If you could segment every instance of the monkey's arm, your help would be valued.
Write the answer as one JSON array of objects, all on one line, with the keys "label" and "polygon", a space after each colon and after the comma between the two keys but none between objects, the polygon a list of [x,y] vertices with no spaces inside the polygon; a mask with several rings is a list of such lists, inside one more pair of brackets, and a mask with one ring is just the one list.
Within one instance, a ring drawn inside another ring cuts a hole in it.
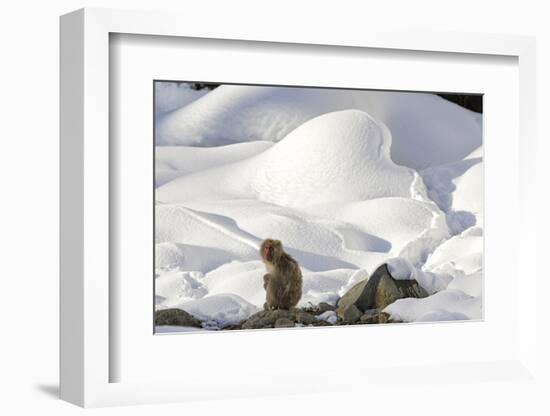
[{"label": "monkey's arm", "polygon": [[269,274],[265,274],[264,277],[264,286],[263,284],[264,289],[267,289],[267,287],[269,280],[271,276]]}]

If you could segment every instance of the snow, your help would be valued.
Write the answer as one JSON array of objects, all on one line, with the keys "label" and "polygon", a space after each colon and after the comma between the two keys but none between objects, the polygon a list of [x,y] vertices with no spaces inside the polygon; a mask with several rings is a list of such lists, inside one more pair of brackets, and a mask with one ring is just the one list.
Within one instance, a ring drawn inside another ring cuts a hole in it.
[{"label": "snow", "polygon": [[257,199],[279,205],[293,207],[317,205],[340,201],[358,201],[391,196],[410,196],[417,175],[413,170],[395,165],[388,155],[392,137],[386,127],[363,112],[356,110],[347,110],[320,116],[299,127],[278,143],[260,154],[245,160],[184,176],[157,188],[156,199],[161,202],[183,202],[192,200]]},{"label": "snow", "polygon": [[174,307],[182,302],[194,299],[199,299],[203,297],[208,293],[207,290],[200,281],[202,274],[194,271],[184,271],[176,268],[167,270],[159,269],[158,275],[155,279],[155,287],[156,295],[161,297],[163,301],[156,303],[161,305],[160,309]]},{"label": "snow", "polygon": [[471,320],[477,320],[482,318],[482,307],[481,298],[470,296],[458,290],[447,289],[427,297],[419,299],[413,298],[400,299],[386,307],[383,311],[390,314],[392,319],[408,322],[422,322],[435,320],[439,321],[444,320],[466,319]]},{"label": "snow", "polygon": [[447,213],[455,223],[454,225],[457,230],[462,230],[470,226],[483,224],[483,161],[482,156],[478,156],[481,151],[479,147],[464,159],[448,164],[427,169],[420,172],[425,184],[428,188],[428,193],[431,199],[435,201],[441,209]]},{"label": "snow", "polygon": [[203,298],[182,303],[181,305],[174,306],[193,315],[202,321],[206,322],[206,326],[211,329],[221,328],[228,325],[235,324],[245,319],[251,315],[261,310],[235,294],[220,294],[208,296]]},{"label": "snow", "polygon": [[208,148],[198,148],[183,146],[158,146],[155,153],[155,183],[157,187],[162,185],[176,178],[187,174],[230,163],[247,158],[256,154],[260,153],[274,144],[270,142],[238,143],[230,145]]},{"label": "snow", "polygon": [[459,290],[471,296],[476,297],[481,297],[483,292],[483,279],[482,273],[483,272],[479,271],[471,274],[458,275],[451,281],[447,287],[449,289],[454,289]]},{"label": "snow", "polygon": [[[281,239],[287,252],[299,262],[303,276],[303,295],[298,306],[310,306],[325,302],[334,305],[352,286],[366,279],[381,264],[385,262],[396,279],[415,279],[430,295],[424,299],[401,299],[385,308],[395,319],[411,322],[480,319],[482,310],[483,266],[483,157],[480,116],[431,94],[223,85],[208,93],[166,86],[166,104],[157,90],[157,104],[161,106],[156,119],[155,308],[178,307],[200,318],[205,329],[215,330],[240,321],[262,309],[265,298],[263,276],[266,272],[258,251],[263,238]],[[333,314],[325,312],[323,319],[332,322]]]},{"label": "snow", "polygon": [[193,90],[189,83],[169,82],[155,82],[155,115],[157,119],[162,116],[171,111],[176,110],[185,106],[207,94],[208,90]]},{"label": "snow", "polygon": [[415,267],[411,262],[404,258],[391,258],[386,261],[388,270],[393,278],[397,280],[415,280],[426,290],[428,294],[434,294],[446,288],[453,279],[453,277],[448,274],[443,273],[437,274],[432,272],[424,271]]},{"label": "snow", "polygon": [[322,320],[323,320],[332,324],[335,324],[337,320],[337,316],[335,312],[333,311],[327,311],[317,316],[317,319]]},{"label": "snow", "polygon": [[176,333],[193,332],[206,331],[206,329],[192,327],[172,326],[170,325],[163,325],[159,326],[155,326],[155,334],[172,334]]},{"label": "snow", "polygon": [[216,146],[233,143],[262,140],[277,142],[285,138],[289,133],[309,120],[323,114],[350,109],[362,110],[389,127],[395,141],[390,152],[395,163],[418,169],[440,165],[464,158],[481,145],[481,128],[479,115],[432,94],[397,92],[254,86],[223,85],[194,102],[170,113],[156,123],[156,139],[158,145],[183,145]]}]

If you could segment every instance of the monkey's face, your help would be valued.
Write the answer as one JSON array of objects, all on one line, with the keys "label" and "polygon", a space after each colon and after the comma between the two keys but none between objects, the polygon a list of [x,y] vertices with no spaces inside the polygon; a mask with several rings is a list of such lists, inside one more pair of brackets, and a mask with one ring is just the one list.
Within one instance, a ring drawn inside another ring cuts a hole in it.
[{"label": "monkey's face", "polygon": [[262,244],[260,249],[260,253],[262,260],[266,263],[272,263],[275,257],[282,249],[282,245],[280,241],[271,239],[266,239]]}]

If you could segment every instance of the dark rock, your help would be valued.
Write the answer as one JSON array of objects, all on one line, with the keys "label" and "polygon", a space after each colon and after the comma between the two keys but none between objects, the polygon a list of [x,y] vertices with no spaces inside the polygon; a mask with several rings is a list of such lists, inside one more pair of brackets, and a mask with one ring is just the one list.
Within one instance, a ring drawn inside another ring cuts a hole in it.
[{"label": "dark rock", "polygon": [[155,325],[159,326],[164,325],[182,326],[189,327],[201,327],[201,322],[192,315],[185,311],[180,309],[174,308],[169,309],[159,310],[155,312]]},{"label": "dark rock", "polygon": [[405,298],[422,298],[428,296],[427,292],[414,280],[396,280],[390,274],[386,264],[379,266],[368,280],[361,281],[351,288],[338,302],[337,313],[339,317],[345,320],[345,314],[354,313],[349,311],[352,305],[356,306],[362,313],[370,309],[376,309],[381,310],[398,299]]}]

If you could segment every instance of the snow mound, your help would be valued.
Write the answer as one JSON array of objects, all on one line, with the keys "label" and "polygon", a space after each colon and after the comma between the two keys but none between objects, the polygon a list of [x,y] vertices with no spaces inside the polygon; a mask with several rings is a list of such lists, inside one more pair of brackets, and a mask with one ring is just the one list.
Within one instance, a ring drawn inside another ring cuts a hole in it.
[{"label": "snow mound", "polygon": [[276,145],[256,156],[239,162],[185,176],[168,183],[157,190],[157,200],[164,202],[178,202],[194,200],[247,199],[257,199],[285,206],[302,206],[347,201],[355,201],[392,196],[410,196],[414,186],[418,186],[416,173],[409,169],[395,165],[389,157],[391,137],[386,127],[365,113],[357,110],[348,110],[323,115],[300,126]]},{"label": "snow mound", "polygon": [[453,274],[455,277],[461,273],[470,274],[482,270],[483,266],[483,232],[481,228],[477,227],[472,227],[460,234],[452,237],[439,246],[431,255],[427,260],[423,269],[435,272],[445,272]]},{"label": "snow mound", "polygon": [[327,113],[355,108],[366,112],[389,127],[394,138],[391,152],[392,158],[396,163],[417,169],[439,165],[462,159],[481,145],[481,116],[433,94],[397,92],[345,90],[310,88],[222,85],[212,92],[158,120],[156,124],[156,145],[193,145],[209,147],[245,141],[264,140],[278,142],[299,126],[316,117]]},{"label": "snow mound", "polygon": [[303,284],[302,297],[300,301],[299,306],[317,305],[322,302],[335,305],[339,297],[338,293],[345,287],[357,270],[349,269],[336,269],[323,272],[307,272],[303,274]]},{"label": "snow mound", "polygon": [[[299,261],[302,268],[314,271],[359,267],[365,267],[376,261],[380,262],[391,248],[390,243],[376,236],[362,230],[357,226],[335,219],[325,218],[307,214],[297,209],[285,207],[259,201],[241,200],[234,201],[207,201],[185,204],[193,210],[233,219],[240,230],[256,237],[258,246],[263,238],[270,237],[283,241],[287,251]],[[364,255],[368,251],[370,256]]]},{"label": "snow mound", "polygon": [[463,160],[448,164],[427,169],[420,173],[428,190],[428,196],[444,211],[449,214],[451,218],[455,223],[455,229],[461,231],[471,226],[483,224],[483,166],[482,156],[475,156],[480,154],[480,149],[476,149],[473,153]]},{"label": "snow mound", "polygon": [[401,258],[393,258],[386,261],[387,268],[390,274],[394,279],[399,280],[415,280],[416,270],[410,262],[405,259]]},{"label": "snow mound", "polygon": [[260,141],[252,142],[238,143],[225,146],[213,147],[206,148],[182,146],[157,146],[155,150],[155,183],[156,187],[160,186],[178,177],[210,168],[227,164],[242,160],[262,152],[274,144],[270,142]]},{"label": "snow mound", "polygon": [[445,320],[464,319],[481,319],[482,315],[482,298],[470,296],[460,291],[447,289],[422,299],[410,298],[400,299],[386,307],[383,311],[390,314],[392,319],[399,320],[406,322],[419,322],[433,320]]},{"label": "snow mound", "polygon": [[169,82],[155,82],[155,115],[159,117],[171,111],[176,110],[185,106],[207,94],[209,90],[196,90],[192,89],[189,83]]},{"label": "snow mound", "polygon": [[159,273],[155,280],[155,295],[162,297],[157,300],[156,304],[159,309],[170,308],[183,302],[204,297],[208,292],[201,282],[202,272],[186,271],[175,269],[174,270],[166,271]]},{"label": "snow mound", "polygon": [[447,288],[452,289],[460,290],[465,293],[471,296],[477,297],[481,297],[483,293],[483,275],[482,271],[481,271],[466,275],[459,275],[455,277],[449,284]]},{"label": "snow mound", "polygon": [[295,128],[312,118],[325,113],[350,108],[347,104],[349,100],[342,92],[333,90],[292,88],[260,86],[221,85],[206,96],[174,112],[156,124],[156,144],[173,144],[214,146],[245,141],[266,140],[275,142],[282,139]]},{"label": "snow mound", "polygon": [[248,302],[261,308],[265,301],[265,291],[263,287],[263,277],[266,273],[264,264],[259,260],[255,261],[245,262],[234,261],[226,264],[206,274],[202,282],[208,289],[210,295],[214,295],[228,293],[233,293],[244,299]]},{"label": "snow mound", "polygon": [[[209,257],[209,261],[214,261],[214,256],[207,253],[210,249],[213,254],[218,255],[222,250],[223,258],[227,259],[229,252],[233,259],[258,259],[259,239],[240,229],[231,218],[223,216],[205,213],[194,210],[178,205],[169,205],[157,204],[155,208],[155,235],[157,244],[168,242],[183,244],[187,245],[187,251],[191,254],[190,250],[201,250],[201,254]],[[185,258],[185,252],[181,256],[176,258]],[[195,261],[203,262],[202,258]],[[197,248],[197,246],[204,247],[204,249]]]},{"label": "snow mound", "polygon": [[206,322],[208,327],[213,328],[220,328],[229,325],[241,322],[260,310],[259,308],[251,304],[237,295],[233,294],[221,294],[209,296],[177,305],[176,307],[185,311],[193,315],[203,322]]},{"label": "snow mound", "polygon": [[417,268],[405,258],[393,258],[387,260],[386,263],[389,271],[392,277],[397,280],[416,280],[420,286],[424,288],[428,294],[434,294],[448,287],[449,283],[454,279],[450,274],[438,274],[423,271]]},{"label": "snow mound", "polygon": [[332,215],[341,220],[358,226],[362,231],[373,235],[391,244],[390,256],[386,256],[381,261],[393,256],[405,258],[415,264],[424,262],[427,256],[440,244],[449,237],[450,233],[444,214],[432,203],[401,197],[381,198],[371,200],[351,203],[324,209],[326,215]]},{"label": "snow mound", "polygon": [[347,110],[327,114],[314,119],[297,128],[278,144],[258,157],[263,168],[253,179],[252,188],[257,192],[259,199],[287,206],[322,204],[338,201],[354,201],[392,196],[408,196],[416,174],[411,170],[395,165],[390,158],[391,135],[386,127],[365,113],[357,110]]},{"label": "snow mound", "polygon": [[229,252],[212,247],[204,247],[186,244],[182,244],[169,242],[164,242],[155,245],[155,267],[168,269],[178,267],[185,270],[194,271],[199,271],[204,273],[225,263],[232,260],[235,256]]}]

